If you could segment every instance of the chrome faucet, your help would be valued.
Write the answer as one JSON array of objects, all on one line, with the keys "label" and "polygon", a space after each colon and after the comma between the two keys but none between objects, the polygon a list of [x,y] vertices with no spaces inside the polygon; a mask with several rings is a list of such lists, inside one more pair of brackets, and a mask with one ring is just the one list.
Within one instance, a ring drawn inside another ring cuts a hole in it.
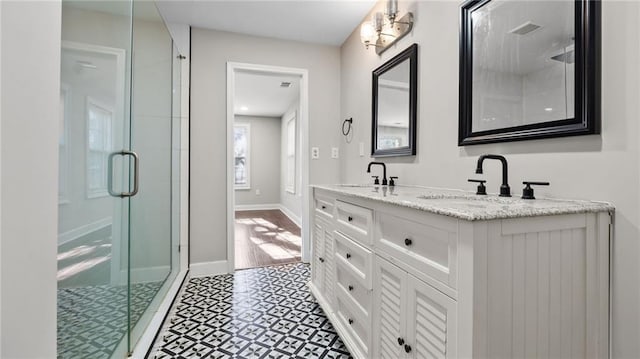
[{"label": "chrome faucet", "polygon": [[500,197],[511,197],[509,184],[508,183],[508,166],[506,158],[500,155],[486,154],[480,156],[478,160],[477,165],[476,174],[482,174],[483,170],[482,166],[485,159],[493,159],[501,161],[502,165],[502,184],[500,187]]},{"label": "chrome faucet", "polygon": [[381,165],[383,168],[383,172],[382,185],[387,185],[386,168],[386,167],[385,163],[379,162],[371,162],[368,164],[367,173],[370,173],[371,171],[371,166],[374,165]]}]

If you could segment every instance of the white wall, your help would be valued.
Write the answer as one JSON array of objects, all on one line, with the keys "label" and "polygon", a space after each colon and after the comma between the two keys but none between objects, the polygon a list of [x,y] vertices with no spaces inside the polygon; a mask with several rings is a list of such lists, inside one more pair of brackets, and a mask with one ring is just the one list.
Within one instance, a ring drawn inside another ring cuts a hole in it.
[{"label": "white wall", "polygon": [[[365,148],[370,148],[370,98],[366,94],[370,93],[371,71],[414,42],[419,44],[418,149],[416,157],[384,159],[390,174],[399,176],[398,184],[414,184],[473,190],[467,179],[479,177],[474,172],[477,157],[484,153],[503,153],[509,161],[510,181],[514,194],[520,194],[522,180],[549,180],[552,186],[535,190],[538,196],[588,199],[609,201],[616,205],[615,234],[612,255],[613,354],[617,358],[640,358],[640,309],[640,240],[640,160],[638,142],[640,134],[640,67],[640,2],[604,1],[602,5],[602,135],[461,147],[457,146],[458,124],[458,43],[459,1],[421,1],[414,5],[416,20],[413,32],[380,57],[360,44],[357,30],[342,47],[341,109],[343,117],[353,117],[355,134],[352,142],[341,144],[341,181],[347,183],[371,181],[364,169],[371,158],[358,156],[358,142],[365,142]],[[487,162],[485,169],[488,191],[497,192],[500,182],[500,164]],[[407,4],[400,2],[400,7],[403,12]]]},{"label": "white wall", "polygon": [[[280,202],[284,210],[290,215],[300,222],[302,215],[302,174],[300,148],[300,123],[299,119],[300,107],[299,101],[296,101],[285,113],[281,118],[281,138],[280,159],[281,163],[280,174],[281,178],[279,186]],[[295,179],[295,193],[288,192],[286,189],[287,181],[287,148],[288,144],[287,125],[292,116],[296,116],[296,140]]]},{"label": "white wall", "polygon": [[1,189],[2,195],[0,233],[2,240],[0,280],[1,296],[1,358],[54,358],[56,354],[56,296],[57,204],[58,124],[60,80],[60,48],[61,6],[59,1],[46,2],[1,2],[1,79],[2,97],[0,102],[1,114]]},{"label": "white wall", "polygon": [[[280,158],[281,124],[280,118],[274,117],[240,116],[238,114],[235,118],[235,124],[250,124],[250,142],[249,146],[250,154],[249,163],[250,189],[239,189],[235,190],[235,196],[236,206],[270,204],[280,204],[280,170],[281,162]],[[257,194],[258,189],[261,194]]]},{"label": "white wall", "polygon": [[190,209],[191,219],[191,263],[199,263],[226,260],[227,253],[225,232],[227,223],[226,196],[226,159],[226,65],[227,61],[309,69],[309,98],[310,146],[320,147],[322,158],[312,161],[310,167],[310,183],[335,183],[338,179],[338,162],[328,156],[330,147],[339,145],[340,61],[339,47],[271,39],[196,28],[192,28],[191,53],[192,57],[191,68],[191,205]]}]

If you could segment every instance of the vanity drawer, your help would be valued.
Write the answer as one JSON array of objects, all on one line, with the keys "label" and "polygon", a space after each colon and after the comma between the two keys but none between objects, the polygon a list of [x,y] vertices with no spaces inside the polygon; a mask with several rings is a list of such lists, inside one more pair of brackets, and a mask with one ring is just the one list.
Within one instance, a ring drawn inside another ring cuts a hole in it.
[{"label": "vanity drawer", "polygon": [[457,264],[457,232],[455,222],[444,220],[440,217],[431,217],[432,221],[422,215],[423,221],[419,222],[405,218],[401,218],[388,213],[378,212],[377,220],[376,249],[393,257],[399,262],[414,268],[420,273],[451,288],[456,290]]},{"label": "vanity drawer", "polygon": [[317,194],[314,195],[314,201],[315,209],[316,213],[320,214],[329,219],[333,219],[334,205],[335,200],[333,198]]},{"label": "vanity drawer", "polygon": [[373,217],[371,209],[365,208],[338,200],[335,203],[336,208],[335,212],[336,218],[336,227],[339,231],[364,244],[369,245],[372,243],[372,223]]},{"label": "vanity drawer", "polygon": [[353,342],[358,346],[365,358],[367,357],[370,351],[371,329],[372,324],[369,316],[362,312],[349,298],[339,295],[336,298],[336,315],[344,328],[346,329],[346,334],[350,336]]},{"label": "vanity drawer", "polygon": [[355,303],[359,306],[362,311],[369,315],[371,311],[372,292],[367,288],[366,283],[363,283],[362,279],[354,275],[352,271],[341,262],[338,262],[336,266],[336,282],[340,295],[347,296]]},{"label": "vanity drawer", "polygon": [[343,266],[344,269],[348,271],[365,285],[367,289],[372,289],[372,278],[371,274],[372,268],[372,252],[353,241],[339,232],[334,231],[335,261]]}]

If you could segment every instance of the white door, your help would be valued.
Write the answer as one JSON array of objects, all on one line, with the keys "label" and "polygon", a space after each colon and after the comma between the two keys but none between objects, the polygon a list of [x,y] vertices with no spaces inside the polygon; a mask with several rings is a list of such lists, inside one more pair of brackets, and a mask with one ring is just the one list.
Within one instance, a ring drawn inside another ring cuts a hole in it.
[{"label": "white door", "polygon": [[321,294],[324,290],[324,281],[325,265],[326,261],[324,257],[325,227],[324,223],[316,217],[314,227],[313,237],[312,272],[312,283]]}]

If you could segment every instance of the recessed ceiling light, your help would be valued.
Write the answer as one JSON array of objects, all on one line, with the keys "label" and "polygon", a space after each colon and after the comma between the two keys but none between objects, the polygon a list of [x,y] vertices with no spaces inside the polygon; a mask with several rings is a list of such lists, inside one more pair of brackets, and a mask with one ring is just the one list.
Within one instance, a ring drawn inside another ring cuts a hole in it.
[{"label": "recessed ceiling light", "polygon": [[245,111],[247,111],[249,108],[246,106],[242,106],[241,105],[240,110]]},{"label": "recessed ceiling light", "polygon": [[545,111],[549,112],[553,111],[553,108],[548,107],[544,109]]}]

